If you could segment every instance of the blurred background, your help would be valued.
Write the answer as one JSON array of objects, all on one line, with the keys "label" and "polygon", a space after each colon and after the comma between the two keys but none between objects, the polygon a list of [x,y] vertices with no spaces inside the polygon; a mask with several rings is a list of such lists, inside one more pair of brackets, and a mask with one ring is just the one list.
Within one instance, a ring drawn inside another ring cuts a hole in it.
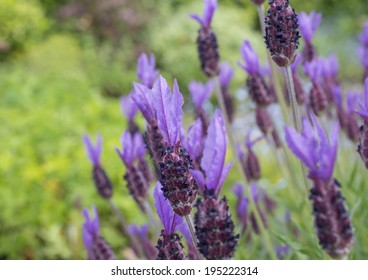
[{"label": "blurred background", "polygon": [[[114,200],[129,221],[142,224],[145,220],[127,191],[121,176],[125,171],[113,148],[119,145],[119,138],[127,123],[121,112],[118,98],[129,93],[136,78],[136,59],[141,52],[153,52],[157,60],[157,67],[167,79],[178,78],[182,93],[187,95],[187,85],[193,79],[205,81],[206,77],[200,71],[195,42],[198,28],[197,23],[189,19],[188,13],[202,13],[202,0],[0,0],[0,240],[0,259],[82,259],[86,257],[81,236],[82,215],[80,209],[96,204],[100,212],[102,232],[120,258],[124,257],[125,239],[120,234],[117,223],[108,204],[97,195],[91,177],[91,167],[87,159],[82,142],[82,135],[86,133],[93,135],[98,131],[104,137],[102,161],[114,185]],[[367,0],[295,0],[290,2],[297,12],[315,10],[323,13],[322,23],[314,41],[321,55],[337,53],[341,66],[340,78],[344,85],[353,85],[361,82],[362,71],[356,53],[358,43],[357,36],[368,17]],[[250,40],[263,58],[265,53],[255,7],[250,0],[219,0],[219,10],[215,15],[213,27],[216,32],[220,48],[221,59],[229,61],[236,70],[235,79],[231,87],[234,91],[244,85],[245,74],[235,65],[240,58],[239,49],[244,38]],[[272,181],[274,162],[270,161],[264,167],[264,176]]]}]

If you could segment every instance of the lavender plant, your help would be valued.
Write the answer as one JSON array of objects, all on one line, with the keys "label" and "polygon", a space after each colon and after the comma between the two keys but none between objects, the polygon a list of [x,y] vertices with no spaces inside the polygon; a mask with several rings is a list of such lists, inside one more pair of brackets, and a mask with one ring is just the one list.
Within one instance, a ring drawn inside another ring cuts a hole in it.
[{"label": "lavender plant", "polygon": [[299,22],[300,26],[300,33],[304,40],[304,45],[302,53],[304,62],[309,62],[313,60],[317,55],[316,50],[312,43],[312,40],[319,25],[322,17],[323,16],[319,13],[314,12],[316,11],[312,11],[308,14],[304,12],[303,12],[298,15]]}]

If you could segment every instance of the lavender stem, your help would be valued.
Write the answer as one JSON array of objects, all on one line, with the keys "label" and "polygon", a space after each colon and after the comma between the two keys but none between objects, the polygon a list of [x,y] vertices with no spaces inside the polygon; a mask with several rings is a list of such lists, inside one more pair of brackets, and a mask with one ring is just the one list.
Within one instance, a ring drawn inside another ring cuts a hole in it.
[{"label": "lavender stem", "polygon": [[294,125],[295,129],[299,132],[301,131],[301,124],[299,112],[297,103],[296,99],[294,83],[293,79],[290,65],[285,67],[285,78],[287,86],[289,98],[291,104],[293,120]]},{"label": "lavender stem", "polygon": [[[232,131],[232,128],[229,121],[220,83],[218,75],[213,79],[215,90],[217,94],[217,98],[220,108],[223,113],[226,129],[230,144],[231,149],[234,155],[235,163],[240,173],[243,176],[244,182],[249,183],[247,179],[246,175],[242,167],[240,158],[236,151],[236,147],[235,142]],[[250,212],[253,212],[257,223],[259,226],[261,235],[262,235],[266,246],[272,259],[276,260],[277,259],[274,251],[273,246],[268,233],[264,226],[263,221],[257,207],[255,207],[256,204],[254,199],[250,192],[250,188],[246,188],[247,194],[249,198],[249,204]]]},{"label": "lavender stem", "polygon": [[112,200],[113,199],[108,199],[109,203],[114,213],[117,218],[121,229],[124,235],[129,239],[130,239],[133,247],[136,251],[140,259],[146,259],[146,258],[141,245],[140,244],[137,238],[133,235],[129,234],[129,232],[126,225],[128,225],[127,224],[124,218],[115,204]]},{"label": "lavender stem", "polygon": [[195,231],[193,225],[192,219],[191,219],[190,215],[186,215],[185,218],[186,221],[192,238],[193,242],[195,246],[194,247],[199,260],[204,260],[204,258],[199,252],[198,247],[197,249],[198,244],[196,234],[195,236]]},{"label": "lavender stem", "polygon": [[153,225],[155,230],[155,234],[157,235],[158,238],[160,236],[160,232],[161,230],[157,220],[153,214],[153,210],[150,203],[149,204],[148,200],[144,200],[143,203],[143,207],[145,211],[146,215],[147,213],[148,218]]}]

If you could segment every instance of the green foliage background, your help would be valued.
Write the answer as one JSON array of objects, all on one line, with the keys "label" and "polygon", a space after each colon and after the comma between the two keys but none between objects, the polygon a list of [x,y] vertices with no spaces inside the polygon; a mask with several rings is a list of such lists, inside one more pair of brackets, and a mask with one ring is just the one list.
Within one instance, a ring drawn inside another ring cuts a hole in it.
[{"label": "green foliage background", "polygon": [[[117,97],[129,93],[135,78],[135,62],[138,54],[143,50],[155,53],[159,69],[167,79],[178,78],[183,93],[187,95],[187,85],[191,79],[205,80],[199,69],[195,42],[198,25],[187,17],[189,13],[202,11],[202,1],[137,1],[138,18],[151,14],[149,22],[132,31],[124,27],[127,33],[120,38],[96,38],[93,28],[78,29],[78,20],[60,21],[57,10],[68,1],[42,0],[0,0],[0,44],[6,45],[6,51],[0,51],[0,138],[2,142],[0,150],[0,259],[80,259],[85,257],[81,234],[82,217],[81,209],[96,204],[100,212],[102,233],[120,258],[127,258],[126,241],[119,231],[117,223],[108,204],[96,194],[91,178],[91,168],[87,160],[81,138],[86,133],[93,135],[98,131],[104,138],[104,150],[102,161],[114,184],[114,200],[129,221],[141,224],[146,221],[128,193],[121,177],[125,170],[113,149],[119,145],[119,138],[127,123],[121,113]],[[275,244],[287,243],[292,249],[291,258],[328,258],[319,250],[313,230],[309,206],[303,193],[285,183],[280,172],[274,172],[277,164],[266,147],[261,145],[258,151],[261,157],[264,180],[260,183],[278,203],[278,211],[270,219],[270,230]],[[295,1],[293,3],[297,11],[315,9],[326,14],[315,41],[321,55],[337,52],[341,63],[341,80],[360,89],[361,71],[355,52],[357,44],[356,36],[367,18],[368,10],[365,0],[347,1]],[[220,1],[220,8],[215,17],[214,25],[219,41],[221,56],[236,68],[236,77],[231,89],[235,90],[243,86],[245,75],[237,67],[240,44],[245,38],[249,39],[264,59],[263,42],[258,32],[257,13],[249,0]],[[343,140],[340,159],[337,176],[343,183],[343,190],[352,213],[357,239],[352,255],[356,259],[366,259],[368,255],[368,194],[365,169],[361,165],[352,145]],[[259,236],[254,236],[251,242],[242,241],[243,247],[237,251],[236,258],[267,259]],[[298,239],[288,230],[283,217],[288,209],[300,233]],[[239,177],[234,170],[227,181],[224,191],[234,206],[234,198],[231,192],[232,185]],[[193,118],[188,114],[186,128]],[[250,115],[251,111],[240,113]]]}]

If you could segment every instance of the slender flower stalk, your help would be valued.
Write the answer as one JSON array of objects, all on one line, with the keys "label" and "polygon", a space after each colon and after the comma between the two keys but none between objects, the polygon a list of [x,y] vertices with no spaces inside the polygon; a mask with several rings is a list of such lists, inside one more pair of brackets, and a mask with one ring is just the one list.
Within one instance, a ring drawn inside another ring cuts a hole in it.
[{"label": "slender flower stalk", "polygon": [[348,255],[351,248],[354,242],[354,236],[347,206],[344,201],[345,200],[340,190],[341,186],[337,180],[333,178],[333,171],[337,154],[339,127],[336,122],[329,139],[326,135],[314,114],[311,113],[312,124],[306,117],[303,121],[303,129],[301,134],[291,128],[286,127],[286,141],[291,151],[301,160],[308,170],[308,176],[312,182],[312,186],[309,197],[312,203],[314,216],[316,233],[318,237],[320,245],[325,252],[333,258],[338,258],[345,259]]},{"label": "slender flower stalk", "polygon": [[182,217],[174,213],[171,206],[168,201],[164,196],[161,184],[157,182],[154,192],[155,204],[155,208],[163,226],[163,230],[161,232],[161,238],[159,239],[157,244],[158,254],[156,258],[158,260],[182,260],[187,258],[183,250],[183,245],[181,242],[181,237],[177,233],[177,228],[183,221]]}]

